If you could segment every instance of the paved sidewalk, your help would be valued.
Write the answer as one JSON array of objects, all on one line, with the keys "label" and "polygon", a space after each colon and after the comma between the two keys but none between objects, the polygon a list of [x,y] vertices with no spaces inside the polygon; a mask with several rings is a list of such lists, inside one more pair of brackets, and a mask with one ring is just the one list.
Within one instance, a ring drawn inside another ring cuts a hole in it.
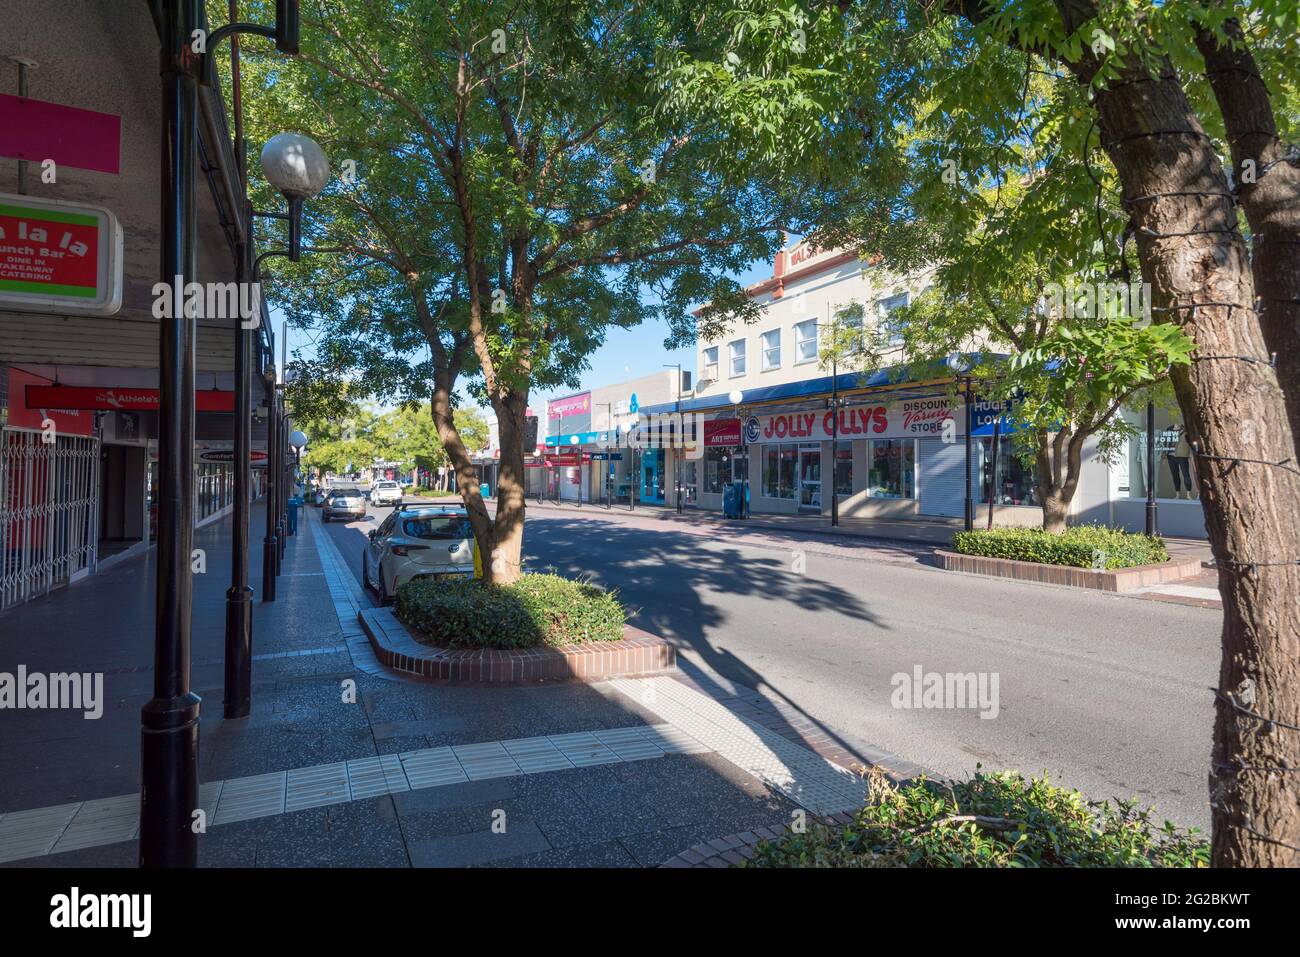
[{"label": "paved sidewalk", "polygon": [[[207,573],[195,580],[193,686],[203,699],[200,766],[201,798],[209,826],[200,839],[201,864],[208,866],[656,866],[692,845],[732,833],[788,824],[800,806],[812,812],[853,803],[856,777],[844,768],[880,756],[852,748],[791,709],[779,710],[748,689],[718,689],[671,678],[650,686],[568,683],[518,687],[462,686],[395,678],[377,667],[356,627],[355,611],[369,601],[311,510],[288,547],[277,603],[255,606],[253,715],[233,722],[221,718],[221,655],[229,548],[229,519],[199,531],[195,544],[207,553]],[[0,730],[0,861],[9,866],[133,866],[136,859],[140,709],[151,693],[152,557],[133,561],[0,617],[0,671],[103,671],[106,705],[99,721],[68,711],[6,711]],[[253,582],[261,581],[255,548]]]}]

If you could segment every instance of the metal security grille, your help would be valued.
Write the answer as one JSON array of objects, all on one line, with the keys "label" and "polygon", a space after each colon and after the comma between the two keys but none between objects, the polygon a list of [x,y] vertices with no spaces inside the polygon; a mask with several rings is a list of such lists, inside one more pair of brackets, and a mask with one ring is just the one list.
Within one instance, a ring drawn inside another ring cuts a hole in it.
[{"label": "metal security grille", "polygon": [[6,428],[0,431],[0,554],[4,558],[0,577],[0,608],[9,608],[65,584],[92,567],[96,556],[99,486],[99,439],[91,437],[57,436],[50,442],[42,432]]}]

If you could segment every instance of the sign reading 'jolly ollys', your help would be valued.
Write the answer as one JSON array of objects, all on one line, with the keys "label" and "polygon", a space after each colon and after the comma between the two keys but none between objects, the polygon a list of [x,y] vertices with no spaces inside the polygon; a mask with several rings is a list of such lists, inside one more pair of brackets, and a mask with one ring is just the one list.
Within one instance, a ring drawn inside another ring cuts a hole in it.
[{"label": "sign reading 'jolly ollys'", "polygon": [[101,207],[80,205],[11,194],[0,194],[0,308],[29,312],[113,314],[120,308],[122,295],[122,230],[114,214]]}]

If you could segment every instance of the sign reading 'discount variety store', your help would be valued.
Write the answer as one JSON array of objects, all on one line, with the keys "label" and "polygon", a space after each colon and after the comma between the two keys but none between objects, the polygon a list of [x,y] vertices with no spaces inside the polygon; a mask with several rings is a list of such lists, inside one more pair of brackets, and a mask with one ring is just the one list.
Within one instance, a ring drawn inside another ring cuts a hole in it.
[{"label": "sign reading 'discount variety store'", "polygon": [[[961,409],[941,396],[874,405],[851,406],[839,410],[838,436],[841,440],[934,437],[963,435],[965,422]],[[745,424],[745,440],[747,444],[765,444],[800,440],[825,441],[833,437],[834,424],[832,411],[805,411],[748,417]]]}]

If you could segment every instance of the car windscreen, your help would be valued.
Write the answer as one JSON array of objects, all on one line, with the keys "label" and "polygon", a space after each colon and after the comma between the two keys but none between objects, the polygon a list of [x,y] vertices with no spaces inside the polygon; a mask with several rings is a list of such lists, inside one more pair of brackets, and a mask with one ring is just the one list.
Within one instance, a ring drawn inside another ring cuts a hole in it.
[{"label": "car windscreen", "polygon": [[405,518],[402,522],[402,536],[413,538],[441,540],[456,540],[472,538],[473,534],[472,527],[467,516],[447,515],[434,515],[432,516],[416,516]]}]

